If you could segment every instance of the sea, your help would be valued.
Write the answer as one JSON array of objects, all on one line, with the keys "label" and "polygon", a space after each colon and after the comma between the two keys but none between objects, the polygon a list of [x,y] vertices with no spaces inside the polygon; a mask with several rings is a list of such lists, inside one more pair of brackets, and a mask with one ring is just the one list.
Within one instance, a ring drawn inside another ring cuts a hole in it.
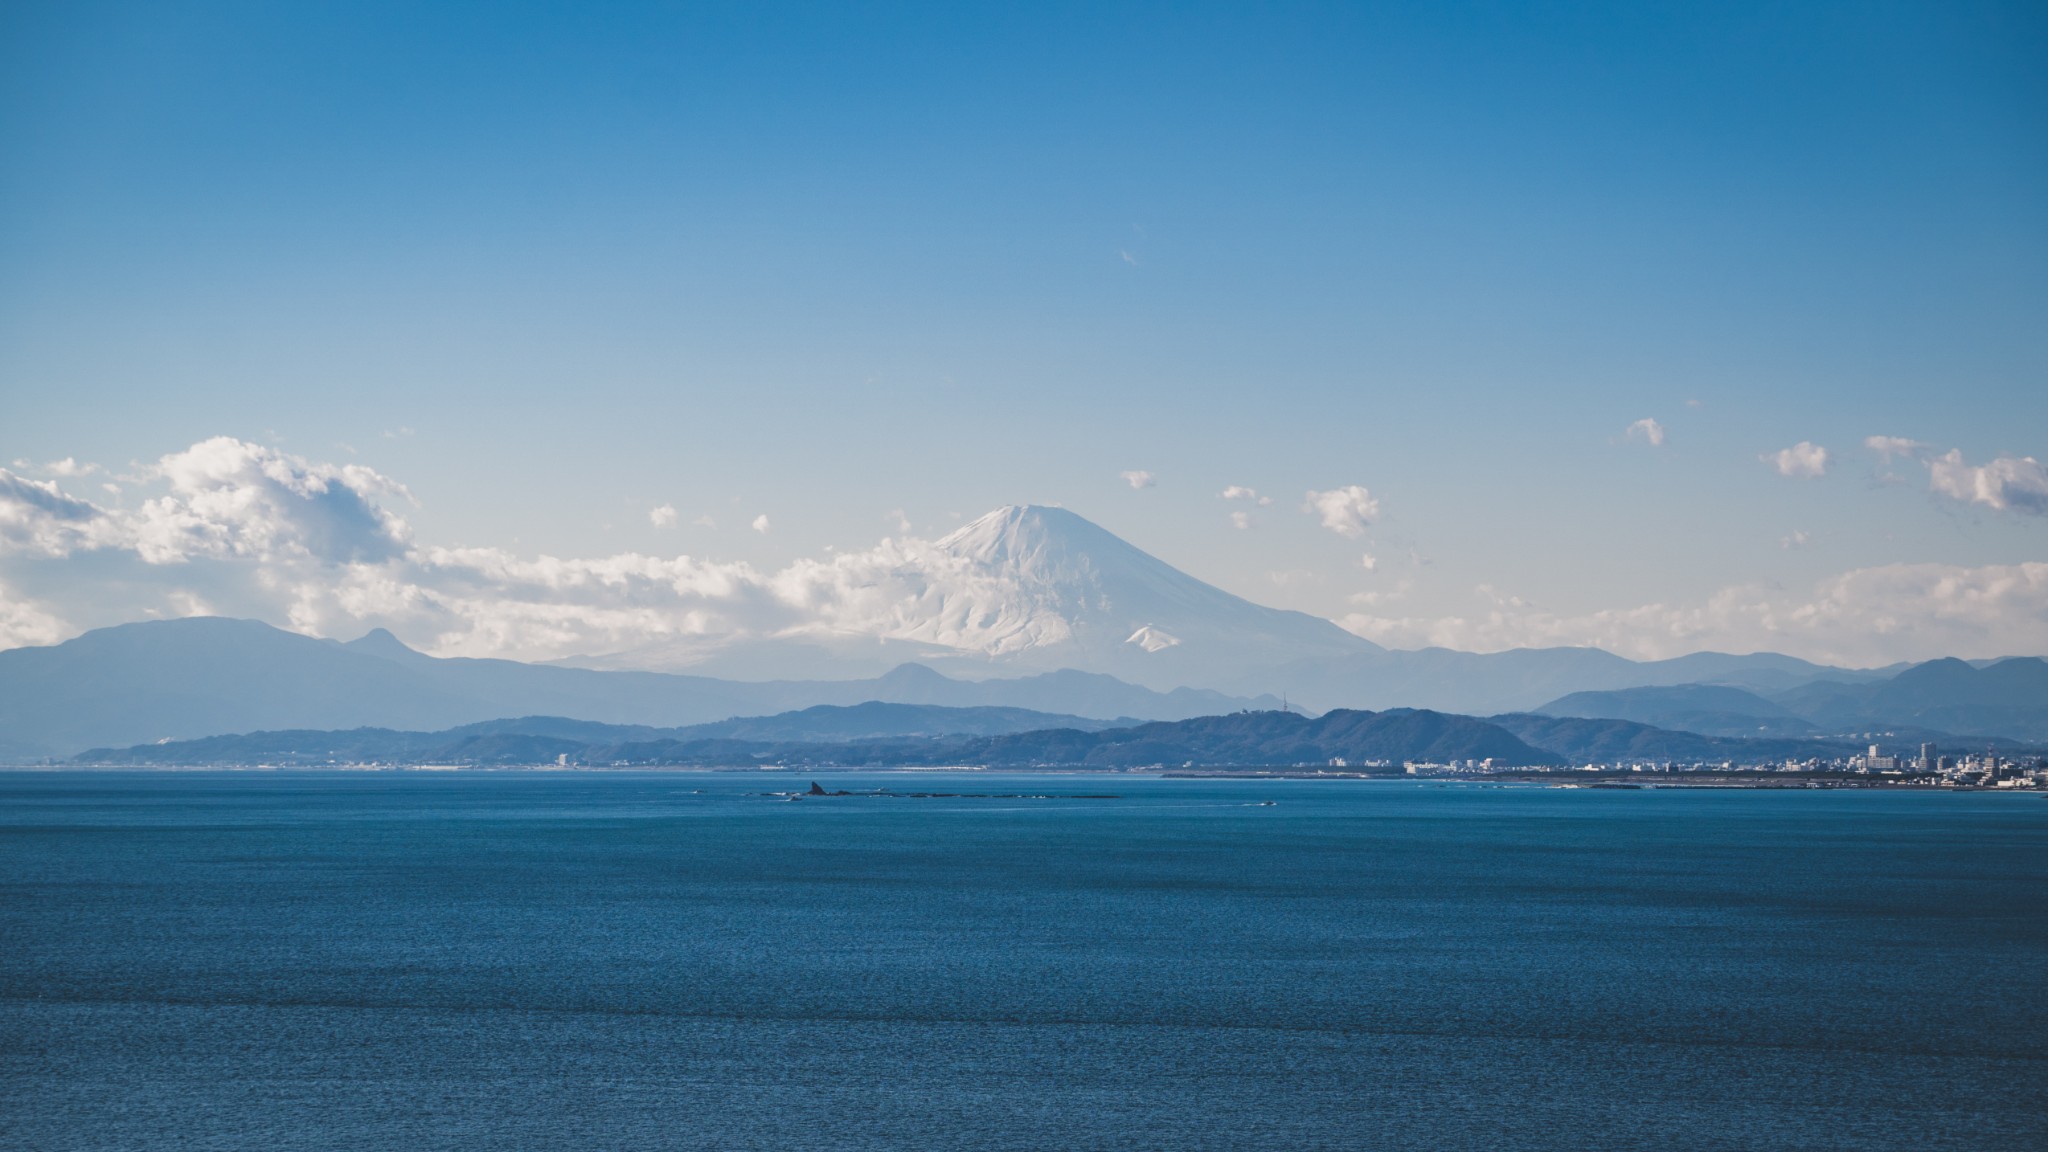
[{"label": "sea", "polygon": [[1582,789],[1421,781],[1179,779],[1123,774],[463,772],[0,772],[0,1147],[11,1149],[1032,1149],[2044,1149],[2048,1131],[2048,798],[1862,790]]}]

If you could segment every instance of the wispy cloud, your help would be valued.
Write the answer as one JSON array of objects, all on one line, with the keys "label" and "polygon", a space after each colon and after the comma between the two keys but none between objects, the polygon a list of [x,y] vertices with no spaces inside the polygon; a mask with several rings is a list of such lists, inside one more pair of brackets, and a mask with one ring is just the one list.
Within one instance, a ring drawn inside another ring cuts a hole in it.
[{"label": "wispy cloud", "polygon": [[73,478],[91,475],[105,471],[99,464],[81,463],[74,458],[68,456],[63,458],[38,465],[28,458],[17,458],[12,461],[12,468],[18,472],[33,472],[63,478]]},{"label": "wispy cloud", "polygon": [[1143,470],[1128,470],[1119,473],[1119,477],[1135,490],[1141,490],[1153,487],[1156,483],[1156,478],[1153,473]]},{"label": "wispy cloud", "polygon": [[1866,437],[1864,442],[1866,447],[1877,454],[1887,463],[1895,457],[1914,457],[1927,446],[1919,442],[1906,438],[1877,435]]},{"label": "wispy cloud", "polygon": [[1227,487],[1219,494],[1219,498],[1226,501],[1243,501],[1253,503],[1260,506],[1268,506],[1272,504],[1271,498],[1260,495],[1255,489],[1244,486],[1233,485]]}]

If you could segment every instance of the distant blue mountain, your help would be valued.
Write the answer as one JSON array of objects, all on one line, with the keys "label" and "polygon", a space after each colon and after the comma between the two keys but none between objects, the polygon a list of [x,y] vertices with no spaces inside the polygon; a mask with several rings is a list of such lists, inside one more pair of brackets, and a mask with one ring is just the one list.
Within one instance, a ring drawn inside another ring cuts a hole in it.
[{"label": "distant blue mountain", "polygon": [[1495,716],[1488,719],[1528,743],[1556,753],[1575,763],[1659,762],[1755,764],[1795,759],[1847,757],[1863,749],[1855,742],[1788,738],[1739,738],[1671,730],[1629,720],[1546,715],[1524,713]]},{"label": "distant blue mountain", "polygon": [[1755,693],[1726,685],[1684,684],[1570,694],[1534,710],[1543,715],[1627,720],[1662,728],[1723,737],[1808,737],[1820,734],[1822,729],[1782,706]]},{"label": "distant blue mountain", "polygon": [[1913,666],[1884,681],[1858,684],[1816,683],[1778,693],[1776,701],[1824,729],[1844,730],[1876,724],[1905,724],[1967,736],[1998,736],[2038,742],[2048,741],[2048,662],[2031,656],[2001,660],[1979,667],[1958,659],[1936,660]]},{"label": "distant blue mountain", "polygon": [[2048,742],[2048,661],[2024,656],[1979,664],[1951,658],[1911,666],[1887,678],[1854,682],[1823,680],[1763,694],[1722,686],[1690,685],[1572,693],[1535,709],[1545,715],[1618,719],[1717,736],[1824,736],[1887,730],[1899,741],[1962,742],[1983,737],[2035,743]]}]

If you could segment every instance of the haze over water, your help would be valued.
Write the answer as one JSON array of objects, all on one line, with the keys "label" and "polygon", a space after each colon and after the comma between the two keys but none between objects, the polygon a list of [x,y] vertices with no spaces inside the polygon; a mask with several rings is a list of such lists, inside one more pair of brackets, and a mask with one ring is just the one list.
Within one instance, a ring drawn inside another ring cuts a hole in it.
[{"label": "haze over water", "polygon": [[240,1146],[276,1148],[2018,1148],[2048,1143],[2041,1074],[2048,1066],[2048,807],[2036,796],[1756,791],[1597,791],[1404,783],[1227,781],[974,773],[832,774],[824,785],[979,795],[785,800],[764,794],[809,783],[783,774],[12,774],[0,783],[0,1144],[39,1149]]}]

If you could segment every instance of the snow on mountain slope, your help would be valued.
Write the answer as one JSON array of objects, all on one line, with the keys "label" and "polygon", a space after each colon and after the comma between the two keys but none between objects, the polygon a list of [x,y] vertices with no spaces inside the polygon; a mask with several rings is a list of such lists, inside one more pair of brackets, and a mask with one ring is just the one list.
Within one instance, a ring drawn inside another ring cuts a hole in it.
[{"label": "snow on mountain slope", "polygon": [[1104,672],[1159,688],[1237,678],[1302,658],[1370,654],[1381,649],[1319,617],[1258,606],[1183,573],[1069,510],[1028,504],[997,509],[937,541],[890,541],[872,551],[799,564],[777,576],[777,595],[802,609],[805,621],[768,636],[734,636],[659,645],[577,663],[599,666],[753,675],[818,673],[821,660],[853,673],[914,658],[958,673],[996,675],[1065,668]]}]

